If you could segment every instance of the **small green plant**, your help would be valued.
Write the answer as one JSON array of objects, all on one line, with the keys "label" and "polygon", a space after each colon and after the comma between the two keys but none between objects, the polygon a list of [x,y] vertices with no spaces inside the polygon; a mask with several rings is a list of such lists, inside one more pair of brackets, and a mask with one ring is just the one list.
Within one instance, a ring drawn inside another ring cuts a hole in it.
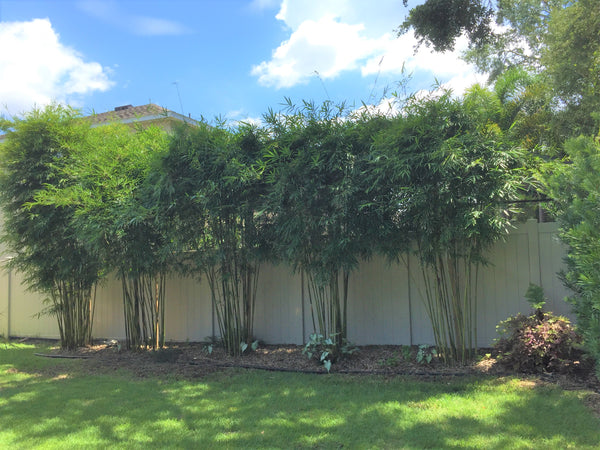
[{"label": "small green plant", "polygon": [[542,309],[546,302],[546,298],[542,287],[531,282],[525,294],[526,299],[535,310]]},{"label": "small green plant", "polygon": [[312,333],[303,350],[303,354],[306,354],[309,359],[313,359],[314,358],[325,367],[329,374],[332,365],[339,357],[348,356],[358,351],[358,348],[344,339],[340,347],[336,343],[335,335],[325,338],[322,334],[316,333]]},{"label": "small green plant", "polygon": [[427,364],[431,364],[434,357],[437,356],[437,352],[434,347],[424,344],[420,344],[416,356],[416,362],[423,365]]},{"label": "small green plant", "polygon": [[213,344],[211,343],[204,345],[203,350],[205,354],[211,355],[213,352]]},{"label": "small green plant", "polygon": [[259,341],[257,339],[250,344],[250,346],[245,342],[241,342],[240,347],[241,353],[244,354],[249,347],[251,350],[252,351],[256,351],[259,345]]},{"label": "small green plant", "polygon": [[544,315],[543,312],[543,308],[546,303],[546,298],[542,287],[531,282],[525,294],[525,298],[532,307],[534,309],[536,317],[540,320],[543,320]]}]

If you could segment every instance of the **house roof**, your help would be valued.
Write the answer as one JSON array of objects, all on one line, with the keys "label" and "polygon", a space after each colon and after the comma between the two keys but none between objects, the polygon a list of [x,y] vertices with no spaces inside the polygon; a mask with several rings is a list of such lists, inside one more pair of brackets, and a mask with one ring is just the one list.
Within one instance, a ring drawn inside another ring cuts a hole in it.
[{"label": "house roof", "polygon": [[[198,125],[198,121],[154,104],[146,104],[148,105],[135,106],[129,105],[117,107],[112,111],[86,116],[92,121],[92,127],[103,125],[115,122],[126,123],[149,123],[167,120],[184,122],[189,124]],[[6,140],[6,134],[0,135],[0,143]]]},{"label": "house roof", "polygon": [[148,105],[137,106],[127,105],[118,107],[111,111],[98,114],[93,114],[89,116],[94,126],[98,126],[113,122],[130,123],[154,121],[165,119],[172,119],[183,122],[193,124],[199,123],[195,120],[154,104],[146,104]]}]

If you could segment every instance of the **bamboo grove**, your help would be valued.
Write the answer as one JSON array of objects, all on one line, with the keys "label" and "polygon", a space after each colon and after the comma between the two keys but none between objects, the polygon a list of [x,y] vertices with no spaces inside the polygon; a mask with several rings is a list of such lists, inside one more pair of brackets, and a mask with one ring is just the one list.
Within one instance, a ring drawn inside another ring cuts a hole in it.
[{"label": "bamboo grove", "polygon": [[[27,274],[31,285],[53,298],[64,346],[71,347],[89,342],[91,327],[82,335],[62,305],[85,303],[82,308],[88,311],[94,285],[113,273],[123,282],[123,304],[128,347],[160,348],[164,343],[164,315],[169,306],[165,293],[165,279],[171,272],[199,278],[210,285],[221,340],[230,354],[240,354],[254,339],[253,320],[261,263],[278,263],[303,274],[312,314],[314,331],[342,345],[348,338],[347,316],[349,280],[360,262],[376,253],[386,255],[392,263],[405,260],[408,254],[418,255],[425,288],[423,295],[439,352],[447,362],[471,359],[476,348],[477,310],[476,286],[478,267],[485,262],[485,251],[504,234],[515,216],[506,206],[525,191],[524,159],[520,144],[511,133],[515,123],[506,121],[505,106],[495,91],[476,86],[460,98],[442,90],[399,102],[397,114],[384,114],[365,108],[354,110],[327,102],[321,105],[305,102],[265,114],[262,126],[214,124],[183,125],[170,133],[154,128],[134,130],[119,124],[93,128],[74,111],[55,104],[4,124],[9,134],[3,149],[2,201],[7,217],[3,240],[15,256],[12,264]],[[39,121],[47,125],[48,140],[39,143]]]}]

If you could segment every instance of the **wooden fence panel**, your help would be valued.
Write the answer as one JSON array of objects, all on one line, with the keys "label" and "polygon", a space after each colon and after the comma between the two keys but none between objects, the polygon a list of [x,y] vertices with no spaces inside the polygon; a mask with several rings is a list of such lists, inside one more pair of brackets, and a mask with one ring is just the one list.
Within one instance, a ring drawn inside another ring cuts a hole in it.
[{"label": "wooden fence panel", "polygon": [[480,268],[480,276],[478,284],[478,346],[490,346],[496,336],[496,326],[499,322],[520,311],[526,312],[529,308],[524,299],[524,295],[529,285],[530,279],[529,248],[529,240],[526,228],[519,228],[511,233],[506,240],[492,249],[488,256],[489,263]]},{"label": "wooden fence panel", "polygon": [[557,274],[566,267],[563,260],[566,254],[566,248],[558,239],[556,234],[558,227],[553,223],[544,224],[539,235],[540,241],[541,284],[544,288],[548,298],[545,308],[558,314],[562,314],[574,320],[575,318],[571,311],[571,305],[564,300],[573,293],[565,287]]}]

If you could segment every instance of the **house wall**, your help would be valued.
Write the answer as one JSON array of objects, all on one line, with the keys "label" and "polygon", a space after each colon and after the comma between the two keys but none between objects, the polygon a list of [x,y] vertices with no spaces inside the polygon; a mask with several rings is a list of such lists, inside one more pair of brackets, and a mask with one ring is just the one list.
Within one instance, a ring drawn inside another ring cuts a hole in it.
[{"label": "house wall", "polygon": [[[538,223],[532,220],[515,228],[504,241],[497,244],[489,254],[490,264],[480,270],[478,289],[478,345],[490,346],[496,336],[495,327],[499,321],[519,312],[527,312],[531,309],[523,296],[530,282],[542,285],[548,298],[547,309],[570,317],[570,306],[562,300],[568,293],[555,274],[561,269],[564,249],[555,237],[557,225],[553,223]],[[412,256],[403,264],[390,264],[381,256],[362,263],[350,277],[348,305],[348,340],[360,345],[381,344],[433,344],[433,336],[420,293],[423,289],[418,260]],[[301,274],[294,274],[285,266],[264,265],[261,269],[255,315],[255,336],[266,343],[286,343],[301,344],[313,330],[308,298],[302,287],[303,281]],[[217,332],[213,315],[210,291],[205,280],[173,277],[167,283],[166,335],[168,340],[183,341],[201,341]],[[0,278],[0,334],[6,335],[57,338],[58,331],[54,318],[33,316],[44,308],[41,297],[25,290],[18,275],[4,271]],[[123,339],[124,331],[120,281],[111,278],[98,288],[95,313],[94,337]]]}]

